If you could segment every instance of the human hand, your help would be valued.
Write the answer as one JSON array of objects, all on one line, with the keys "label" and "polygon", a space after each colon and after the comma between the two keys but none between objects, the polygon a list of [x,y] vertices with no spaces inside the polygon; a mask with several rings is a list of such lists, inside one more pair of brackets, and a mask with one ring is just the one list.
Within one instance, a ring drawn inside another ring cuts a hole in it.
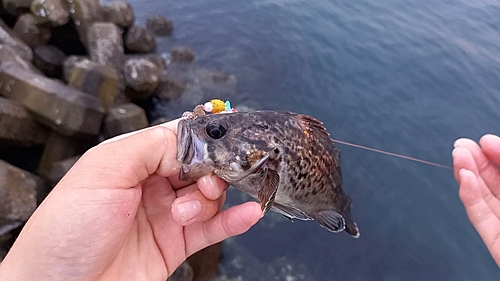
[{"label": "human hand", "polygon": [[485,135],[480,140],[480,146],[473,141],[468,139],[460,139],[455,142],[453,153],[454,174],[456,179],[460,186],[459,195],[466,209],[469,219],[478,232],[485,243],[495,261],[500,267],[500,171],[498,168],[500,164],[500,138],[492,135]]},{"label": "human hand", "polygon": [[176,133],[177,121],[168,123],[110,140],[87,151],[58,184],[29,219],[15,243],[0,266],[0,280],[165,280],[190,255],[212,244],[246,231],[262,217],[259,203],[250,202],[220,211],[224,201],[227,184],[215,176],[201,178],[195,183],[180,182],[178,178],[180,165],[176,159]]}]

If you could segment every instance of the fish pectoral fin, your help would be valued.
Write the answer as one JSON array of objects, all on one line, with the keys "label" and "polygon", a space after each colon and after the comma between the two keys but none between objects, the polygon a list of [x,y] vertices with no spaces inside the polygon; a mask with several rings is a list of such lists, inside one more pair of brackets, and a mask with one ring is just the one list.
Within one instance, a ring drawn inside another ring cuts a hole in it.
[{"label": "fish pectoral fin", "polygon": [[258,197],[261,204],[261,209],[263,213],[267,212],[272,206],[275,200],[279,184],[280,178],[278,174],[275,170],[265,168],[267,169],[266,174],[261,187],[258,192]]},{"label": "fish pectoral fin", "polygon": [[277,203],[275,202],[273,205],[273,210],[292,220],[295,219],[307,221],[308,220],[312,220],[312,218],[302,211],[294,207],[283,204]]},{"label": "fish pectoral fin", "polygon": [[332,210],[323,210],[312,214],[313,219],[317,221],[321,226],[327,229],[332,232],[340,232],[344,230],[345,228],[345,221],[344,217],[340,214]]}]

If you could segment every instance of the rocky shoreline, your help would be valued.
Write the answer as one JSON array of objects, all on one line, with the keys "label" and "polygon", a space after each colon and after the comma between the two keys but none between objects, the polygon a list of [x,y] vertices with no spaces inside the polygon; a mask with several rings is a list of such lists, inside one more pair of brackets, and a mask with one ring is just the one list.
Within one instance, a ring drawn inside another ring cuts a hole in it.
[{"label": "rocky shoreline", "polygon": [[[14,242],[23,225],[49,192],[86,150],[106,139],[173,119],[192,106],[213,98],[236,93],[236,76],[223,72],[196,66],[196,53],[187,46],[173,46],[166,55],[157,53],[157,38],[171,36],[175,25],[163,15],[151,15],[143,25],[137,23],[132,6],[125,1],[116,1],[103,5],[97,0],[0,0],[0,262]],[[311,280],[310,275],[294,267],[284,258],[265,266],[232,243],[227,244],[224,251],[229,264],[224,266],[218,262],[223,253],[222,244],[218,243],[199,252],[188,259],[168,280],[172,281],[223,280],[243,280],[260,276],[261,280]],[[156,103],[172,104],[171,108],[180,107],[167,115],[151,117],[150,105]],[[250,268],[259,268],[258,272],[250,270],[242,271],[239,262],[247,263]]]},{"label": "rocky shoreline", "polygon": [[[156,54],[156,39],[160,36],[170,36],[174,29],[173,22],[161,15],[152,15],[144,25],[137,24],[132,6],[128,2],[116,1],[102,6],[99,0],[0,0],[0,261],[4,257],[25,222],[50,191],[86,150],[106,139],[163,122],[169,119],[148,120],[147,108],[143,106],[153,99],[165,102],[178,100],[187,88],[209,89],[217,87],[234,90],[236,83],[234,76],[213,70],[197,69],[193,65],[197,54],[188,47],[182,46],[173,47],[168,54]],[[215,276],[220,250],[220,243],[196,255],[200,261],[210,258],[215,261],[210,267],[193,264],[193,269],[187,262],[170,280],[202,280]]]}]

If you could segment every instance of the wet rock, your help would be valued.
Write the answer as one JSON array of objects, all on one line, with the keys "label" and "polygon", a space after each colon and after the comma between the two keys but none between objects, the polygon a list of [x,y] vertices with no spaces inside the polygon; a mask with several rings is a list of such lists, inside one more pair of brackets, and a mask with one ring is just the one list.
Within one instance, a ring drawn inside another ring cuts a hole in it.
[{"label": "wet rock", "polygon": [[[168,281],[193,281],[193,271],[191,267],[188,262],[184,262],[179,266],[167,280]],[[205,279],[208,280],[210,279]]]},{"label": "wet rock", "polygon": [[57,162],[53,163],[50,172],[46,177],[49,182],[53,184],[55,184],[59,182],[78,160],[81,156],[82,155],[78,155],[78,156],[73,157]]},{"label": "wet rock", "polygon": [[16,37],[16,33],[8,27],[3,23],[0,28],[0,44],[7,45],[14,49],[18,54],[22,58],[27,61],[33,61],[33,53],[31,48],[25,43],[20,39]]},{"label": "wet rock", "polygon": [[119,73],[123,65],[124,59],[124,49],[121,29],[116,25],[112,23],[95,23],[90,27],[88,37],[88,47],[91,60],[92,60],[101,64],[113,66]]},{"label": "wet rock", "polygon": [[125,83],[128,89],[127,88],[126,94],[133,99],[141,100],[146,99],[153,93],[156,88],[158,84],[158,77],[159,75],[157,66],[150,61],[145,59],[129,59],[125,62],[123,72]]},{"label": "wet rock", "polygon": [[50,180],[52,184],[56,182],[52,180],[57,176],[57,164],[70,158],[83,154],[89,148],[97,143],[97,138],[85,139],[77,139],[59,134],[55,132],[52,132],[48,140],[41,158],[37,173],[41,176]]},{"label": "wet rock", "polygon": [[41,73],[41,71],[36,68],[33,64],[25,60],[20,56],[16,50],[9,46],[8,45],[0,44],[0,65],[15,65],[22,68],[29,70],[36,73],[36,72]]},{"label": "wet rock", "polygon": [[46,143],[48,138],[49,132],[46,128],[40,125],[33,120],[21,103],[11,100],[0,98],[0,142],[11,144],[24,146],[37,145],[42,145]]},{"label": "wet rock", "polygon": [[145,128],[148,126],[148,122],[145,111],[140,107],[134,104],[130,103],[112,107],[109,112],[104,121],[103,134],[106,139],[122,134]]},{"label": "wet rock", "polygon": [[68,1],[69,5],[69,9],[82,43],[89,49],[88,42],[88,36],[89,30],[93,23],[98,22],[102,20],[102,8],[100,4],[100,0],[71,0],[73,1]]},{"label": "wet rock", "polygon": [[173,31],[174,26],[173,25],[172,21],[171,21],[165,17],[160,15],[156,15],[147,19],[147,21],[146,25],[147,29],[151,31],[154,35],[159,36],[166,36],[170,35]]},{"label": "wet rock", "polygon": [[61,26],[69,22],[70,18],[69,4],[67,0],[33,0],[30,9],[39,24],[44,24],[48,23],[52,26]]},{"label": "wet rock", "polygon": [[222,246],[222,242],[218,243],[210,246],[203,249],[189,257],[188,261],[193,271],[194,275],[192,279],[194,281],[198,281],[213,280],[218,270],[219,258],[220,260]]},{"label": "wet rock", "polygon": [[134,12],[132,7],[129,3],[122,1],[114,1],[107,5],[102,7],[103,11],[103,18],[105,21],[114,23],[119,26],[123,28],[129,27],[133,25],[135,18]]},{"label": "wet rock", "polygon": [[208,91],[220,93],[224,93],[235,92],[237,84],[237,80],[235,76],[231,74],[225,72],[209,69],[198,69],[193,73],[198,83],[202,87],[204,91]]},{"label": "wet rock", "polygon": [[63,63],[66,58],[66,54],[56,47],[52,45],[39,45],[34,50],[34,62],[35,66],[39,68],[43,73],[49,77],[56,78],[60,78],[62,75],[62,71]]},{"label": "wet rock", "polygon": [[6,11],[12,15],[16,15],[15,16],[28,12],[30,7],[33,0],[3,0],[3,6]]},{"label": "wet rock", "polygon": [[36,176],[26,171],[16,167],[0,159],[0,235],[3,235],[18,227],[28,219],[36,208],[37,204],[36,194],[37,192],[37,182],[35,179]]},{"label": "wet rock", "polygon": [[170,101],[175,100],[179,98],[186,88],[186,83],[181,79],[174,77],[170,77],[165,73],[160,75],[158,85],[154,93],[156,97],[157,97],[161,100]]},{"label": "wet rock", "polygon": [[141,26],[133,25],[127,32],[125,36],[124,42],[125,46],[129,51],[139,53],[146,53],[153,52],[156,48],[156,40],[153,33]]},{"label": "wet rock", "polygon": [[193,50],[188,47],[183,46],[179,46],[172,49],[170,53],[171,55],[171,62],[174,63],[189,63],[195,60],[196,54]]},{"label": "wet rock", "polygon": [[84,93],[55,80],[50,79],[15,66],[9,65],[0,65],[0,94],[12,99],[19,100],[32,115],[36,121],[41,123],[56,131],[69,136],[76,136],[80,137],[97,135],[104,115],[104,109],[101,101],[97,98]]},{"label": "wet rock", "polygon": [[150,53],[148,54],[132,54],[126,55],[126,60],[133,59],[144,59],[148,60],[157,66],[158,70],[158,74],[164,72],[167,67],[166,62],[162,55],[160,54],[154,53]]},{"label": "wet rock", "polygon": [[52,34],[49,28],[39,25],[36,20],[34,15],[27,13],[20,16],[16,22],[13,30],[21,40],[23,40],[29,47],[34,47],[45,44],[50,40]]},{"label": "wet rock", "polygon": [[94,62],[87,59],[79,60],[73,62],[66,62],[74,64],[71,67],[71,73],[68,79],[68,85],[76,88],[90,95],[98,97],[102,102],[105,109],[108,110],[114,103],[115,96],[117,92],[119,81],[118,75],[115,69],[109,66]]}]

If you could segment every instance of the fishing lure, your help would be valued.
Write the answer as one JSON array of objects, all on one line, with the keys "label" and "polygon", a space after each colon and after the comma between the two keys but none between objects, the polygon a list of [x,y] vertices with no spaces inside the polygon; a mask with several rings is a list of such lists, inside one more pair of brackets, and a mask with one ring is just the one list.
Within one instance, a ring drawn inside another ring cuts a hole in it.
[{"label": "fishing lure", "polygon": [[237,112],[237,110],[231,107],[230,101],[228,101],[224,102],[223,100],[219,99],[213,99],[208,102],[207,102],[203,105],[203,109],[208,113],[216,114],[221,113],[226,113]]}]

